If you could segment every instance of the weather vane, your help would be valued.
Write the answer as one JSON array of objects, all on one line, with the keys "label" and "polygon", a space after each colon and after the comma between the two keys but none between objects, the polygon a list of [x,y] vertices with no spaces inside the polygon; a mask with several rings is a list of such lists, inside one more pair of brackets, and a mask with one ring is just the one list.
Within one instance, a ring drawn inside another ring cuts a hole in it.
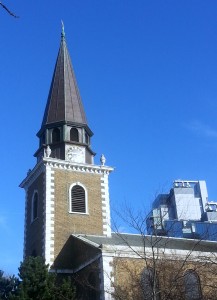
[{"label": "weather vane", "polygon": [[62,20],[61,19],[62,29],[62,34],[61,32],[62,37],[65,37],[64,24]]}]

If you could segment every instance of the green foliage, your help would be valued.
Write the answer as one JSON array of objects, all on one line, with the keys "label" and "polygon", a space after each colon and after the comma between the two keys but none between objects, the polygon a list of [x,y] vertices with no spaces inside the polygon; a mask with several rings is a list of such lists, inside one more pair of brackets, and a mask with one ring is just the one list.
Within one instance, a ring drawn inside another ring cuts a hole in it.
[{"label": "green foliage", "polygon": [[0,270],[0,298],[1,300],[8,299],[15,299],[13,298],[17,293],[17,289],[19,284],[19,280],[14,275],[12,276],[4,276],[4,272]]},{"label": "green foliage", "polygon": [[46,265],[41,257],[28,257],[25,261],[21,263],[19,270],[20,281],[14,276],[9,277],[5,277],[3,271],[0,271],[0,300],[66,300],[75,300],[75,289],[72,283],[70,278],[65,278],[60,281],[56,274],[48,272],[48,265]]},{"label": "green foliage", "polygon": [[75,300],[75,294],[76,294],[74,286],[73,286],[70,278],[64,278],[60,281],[56,274],[48,272],[48,265],[46,265],[41,257],[28,257],[25,261],[21,263],[19,270],[20,282],[15,276],[5,277],[3,271],[0,270],[0,300],[66,300]]},{"label": "green foliage", "polygon": [[51,300],[55,299],[54,291],[55,287],[55,279],[54,275],[48,272],[48,266],[44,264],[44,260],[40,257],[28,257],[25,261],[21,263],[19,270],[19,275],[21,282],[19,289],[19,295],[20,299],[25,300],[31,299],[40,300],[46,299],[47,300]]},{"label": "green foliage", "polygon": [[60,289],[57,285],[56,287],[55,294],[55,298],[56,300],[60,300],[67,299],[67,300],[76,299],[76,291],[74,286],[72,286],[72,283],[70,278],[68,277],[69,278],[64,278],[60,286]]},{"label": "green foliage", "polygon": [[52,273],[49,273],[48,269],[48,265],[46,265],[41,257],[28,257],[21,265],[19,269],[19,276],[21,280],[21,283],[19,287],[19,300],[28,300],[32,299],[37,300],[71,300],[75,299],[75,288],[72,286],[70,278],[66,280],[65,278],[61,283],[58,284],[56,274]]}]

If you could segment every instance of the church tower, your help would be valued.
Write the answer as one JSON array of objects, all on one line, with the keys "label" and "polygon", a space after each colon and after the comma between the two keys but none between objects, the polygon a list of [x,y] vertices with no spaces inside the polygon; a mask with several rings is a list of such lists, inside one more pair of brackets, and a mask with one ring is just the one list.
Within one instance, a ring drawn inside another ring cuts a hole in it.
[{"label": "church tower", "polygon": [[100,166],[94,164],[94,153],[91,148],[91,138],[93,134],[88,125],[68,50],[63,26],[62,25],[61,41],[52,80],[47,102],[41,127],[37,135],[39,139],[39,147],[35,154],[37,161],[35,167],[28,172],[27,176],[20,185],[26,191],[25,213],[24,257],[31,255],[39,255],[44,257],[46,262],[52,267],[56,267],[56,261],[61,255],[71,234],[93,235],[111,237],[108,177],[113,168],[105,166],[105,159],[102,154]]}]

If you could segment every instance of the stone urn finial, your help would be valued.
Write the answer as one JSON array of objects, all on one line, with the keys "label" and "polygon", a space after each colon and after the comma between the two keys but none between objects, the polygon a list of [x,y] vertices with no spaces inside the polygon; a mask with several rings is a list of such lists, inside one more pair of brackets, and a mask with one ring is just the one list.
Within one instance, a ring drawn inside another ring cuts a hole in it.
[{"label": "stone urn finial", "polygon": [[104,166],[106,161],[106,159],[104,155],[102,154],[100,158],[101,165]]},{"label": "stone urn finial", "polygon": [[49,146],[48,144],[45,150],[45,157],[49,158],[51,154],[51,148]]}]

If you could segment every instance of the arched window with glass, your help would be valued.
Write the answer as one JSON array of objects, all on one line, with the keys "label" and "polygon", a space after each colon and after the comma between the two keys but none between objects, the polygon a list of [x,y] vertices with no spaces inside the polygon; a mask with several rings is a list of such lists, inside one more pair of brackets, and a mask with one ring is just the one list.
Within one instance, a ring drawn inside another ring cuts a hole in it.
[{"label": "arched window with glass", "polygon": [[202,299],[202,295],[200,281],[198,274],[193,270],[187,270],[184,275],[184,281],[185,295],[185,299],[188,300],[200,300]]}]

